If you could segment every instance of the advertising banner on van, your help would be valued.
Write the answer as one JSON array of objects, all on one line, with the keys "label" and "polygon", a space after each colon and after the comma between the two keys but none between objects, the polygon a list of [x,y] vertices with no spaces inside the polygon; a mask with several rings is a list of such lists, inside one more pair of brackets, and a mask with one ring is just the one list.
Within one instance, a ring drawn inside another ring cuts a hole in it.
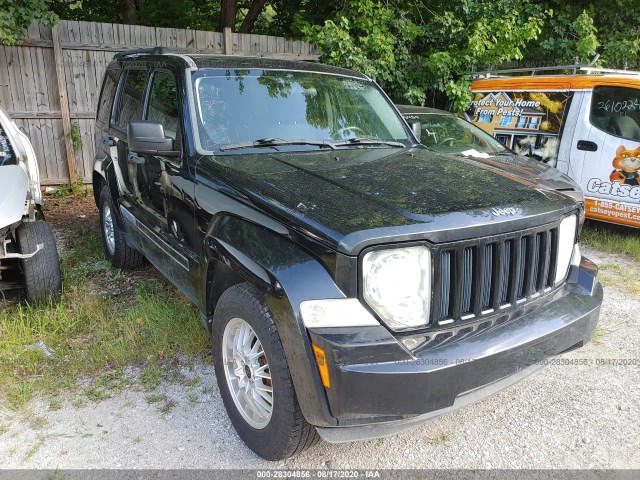
[{"label": "advertising banner on van", "polygon": [[[636,147],[637,143],[612,137],[604,140],[601,144],[603,148],[599,162],[589,162],[584,170],[584,176],[586,184],[583,188],[586,199],[586,213],[589,218],[640,227],[640,146]],[[620,142],[635,145],[628,147]],[[615,144],[620,144],[611,154]]]},{"label": "advertising banner on van", "polygon": [[572,92],[517,92],[498,91],[494,92],[476,92],[470,109],[466,114],[467,119],[519,154],[529,156],[547,163],[555,164],[557,158],[561,128],[566,113],[572,96]]}]

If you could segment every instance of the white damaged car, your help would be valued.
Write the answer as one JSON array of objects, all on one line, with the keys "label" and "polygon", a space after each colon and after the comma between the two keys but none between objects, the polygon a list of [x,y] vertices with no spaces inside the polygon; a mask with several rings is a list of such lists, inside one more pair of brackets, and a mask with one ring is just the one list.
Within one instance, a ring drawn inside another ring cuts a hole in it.
[{"label": "white damaged car", "polygon": [[44,219],[38,166],[34,151],[28,138],[16,125],[14,121],[0,108],[0,300],[26,297],[30,303],[44,303],[58,300],[62,287],[60,266],[55,240],[51,227]]}]

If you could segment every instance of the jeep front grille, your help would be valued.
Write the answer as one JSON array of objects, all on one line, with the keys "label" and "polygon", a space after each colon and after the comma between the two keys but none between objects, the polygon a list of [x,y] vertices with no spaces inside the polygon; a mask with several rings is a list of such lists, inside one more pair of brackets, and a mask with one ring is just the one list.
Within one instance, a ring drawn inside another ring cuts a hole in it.
[{"label": "jeep front grille", "polygon": [[539,296],[552,288],[555,275],[558,236],[557,225],[546,226],[494,237],[477,239],[438,246],[434,259],[434,296],[432,318],[432,325],[447,325],[457,321],[483,317],[495,312],[509,309]]}]

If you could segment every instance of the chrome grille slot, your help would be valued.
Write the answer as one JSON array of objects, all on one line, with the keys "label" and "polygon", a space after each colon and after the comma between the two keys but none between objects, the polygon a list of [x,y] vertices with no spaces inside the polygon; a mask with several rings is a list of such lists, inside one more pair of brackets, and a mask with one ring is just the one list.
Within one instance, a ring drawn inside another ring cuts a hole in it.
[{"label": "chrome grille slot", "polygon": [[439,319],[449,318],[450,314],[450,297],[452,277],[451,276],[451,267],[452,251],[446,251],[441,253],[440,284],[440,312]]},{"label": "chrome grille slot", "polygon": [[528,251],[528,247],[530,243],[528,237],[521,237],[519,244],[519,251],[518,253],[519,257],[518,268],[517,287],[517,291],[516,298],[519,299],[525,296],[525,282],[527,271],[527,262],[530,256]]},{"label": "chrome grille slot", "polygon": [[509,294],[512,253],[512,249],[511,246],[513,242],[512,240],[506,240],[504,244],[503,256],[501,260],[502,266],[502,286],[501,290],[500,303],[503,304],[508,302]]},{"label": "chrome grille slot", "polygon": [[490,307],[491,293],[493,284],[492,280],[494,251],[495,245],[491,244],[489,245],[485,245],[484,249],[485,253],[484,266],[482,275],[482,301],[481,308],[485,309]]},{"label": "chrome grille slot", "polygon": [[462,313],[467,313],[471,311],[471,300],[473,281],[473,265],[474,257],[472,248],[465,248],[464,251],[463,263],[464,267],[464,275],[462,295],[462,304],[461,309]]},{"label": "chrome grille slot", "polygon": [[546,279],[545,283],[545,287],[552,287],[553,285],[555,275],[557,259],[557,254],[558,232],[557,228],[553,228],[547,233],[550,238],[549,253],[549,265]]}]

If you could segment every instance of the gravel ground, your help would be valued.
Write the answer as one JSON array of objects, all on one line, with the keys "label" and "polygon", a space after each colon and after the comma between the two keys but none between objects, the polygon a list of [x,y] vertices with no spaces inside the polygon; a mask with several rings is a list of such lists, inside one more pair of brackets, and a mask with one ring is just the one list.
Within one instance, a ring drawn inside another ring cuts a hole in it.
[{"label": "gravel ground", "polygon": [[[98,403],[87,401],[82,407],[68,397],[54,411],[44,399],[34,400],[25,414],[0,410],[0,468],[198,468],[311,468],[360,469],[397,468],[640,468],[640,365],[595,365],[597,359],[639,359],[640,331],[640,294],[629,295],[613,282],[606,289],[597,340],[583,348],[564,355],[564,359],[593,359],[593,365],[550,365],[513,387],[470,407],[438,418],[416,429],[381,440],[341,445],[320,444],[295,458],[280,462],[265,462],[245,447],[235,433],[224,410],[211,365],[185,366],[183,376],[198,379],[198,385],[160,384],[154,396],[133,387]],[[604,254],[584,248],[585,254],[601,265],[619,264],[623,275],[638,272],[637,262],[619,255]],[[164,395],[169,399],[149,403]]]}]

